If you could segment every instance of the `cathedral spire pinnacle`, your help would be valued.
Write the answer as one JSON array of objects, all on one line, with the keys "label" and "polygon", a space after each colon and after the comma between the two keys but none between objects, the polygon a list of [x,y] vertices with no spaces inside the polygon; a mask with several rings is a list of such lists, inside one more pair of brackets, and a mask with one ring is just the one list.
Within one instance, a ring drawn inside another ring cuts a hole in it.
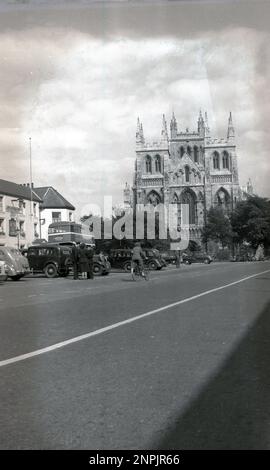
[{"label": "cathedral spire pinnacle", "polygon": [[208,120],[207,112],[205,112],[204,122],[205,124],[205,137],[209,137],[210,135],[210,130]]},{"label": "cathedral spire pinnacle", "polygon": [[140,127],[140,131],[141,139],[142,143],[145,143],[144,134],[143,130],[143,126],[141,122]]},{"label": "cathedral spire pinnacle", "polygon": [[170,122],[171,138],[176,137],[177,133],[177,123],[174,112],[173,110],[172,115],[171,122]]},{"label": "cathedral spire pinnacle", "polygon": [[137,121],[136,138],[136,144],[142,144],[146,141],[144,141],[144,137],[142,123],[141,124],[140,120],[138,116]]},{"label": "cathedral spire pinnacle", "polygon": [[228,122],[228,126],[227,137],[228,141],[230,139],[234,139],[235,135],[235,132],[232,119],[232,115],[231,111],[229,117]]},{"label": "cathedral spire pinnacle", "polygon": [[204,127],[205,127],[203,118],[201,109],[200,109],[198,121],[198,134],[199,132],[200,136],[204,136]]},{"label": "cathedral spire pinnacle", "polygon": [[161,135],[163,140],[168,140],[168,136],[167,125],[164,113],[163,115],[162,120],[162,128]]}]

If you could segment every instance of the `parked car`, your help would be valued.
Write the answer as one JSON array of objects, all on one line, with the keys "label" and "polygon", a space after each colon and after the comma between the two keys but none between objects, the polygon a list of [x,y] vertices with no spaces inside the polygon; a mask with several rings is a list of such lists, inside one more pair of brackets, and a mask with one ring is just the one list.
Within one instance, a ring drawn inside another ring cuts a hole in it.
[{"label": "parked car", "polygon": [[[93,259],[93,274],[99,276],[104,275],[108,275],[111,269],[111,266],[109,261],[107,255],[102,254],[94,254]],[[74,242],[70,241],[65,241],[67,242],[58,242],[57,245],[62,246],[66,246],[71,247],[78,244]],[[93,250],[93,244],[87,244],[86,242],[86,247],[92,250]]]},{"label": "parked car", "polygon": [[[109,261],[112,267],[119,269],[123,269],[127,272],[130,272],[131,266],[132,250],[127,248],[128,249],[115,249],[111,250],[109,257]],[[166,262],[162,259],[158,250],[154,249],[142,249],[146,257],[145,263],[150,269],[154,270],[158,269],[159,270],[166,266]]]},{"label": "parked car", "polygon": [[54,278],[58,276],[64,277],[68,275],[70,270],[72,266],[71,253],[71,247],[67,246],[62,246],[50,244],[42,244],[40,245],[34,245],[29,247],[27,251],[27,257],[29,264],[30,268],[33,273],[43,273],[49,278]]},{"label": "parked car", "polygon": [[164,259],[167,264],[174,264],[175,266],[177,258],[176,253],[174,250],[169,250],[167,251],[161,251],[160,254],[163,259]]},{"label": "parked car", "polygon": [[143,249],[144,252],[147,258],[147,264],[150,270],[161,270],[162,268],[167,266],[167,264],[164,258],[163,259],[159,251],[160,250],[155,249]]},{"label": "parked car", "polygon": [[132,253],[130,249],[112,249],[110,252],[108,260],[112,268],[121,269],[122,269],[126,272],[130,272],[131,270],[131,261]]},{"label": "parked car", "polygon": [[8,276],[7,274],[8,268],[5,262],[4,261],[0,261],[0,281],[6,281]]},{"label": "parked car", "polygon": [[[72,244],[55,244],[47,243],[49,244],[34,245],[28,248],[27,255],[30,267],[34,273],[44,273],[49,278],[54,278],[58,276],[65,277],[69,274],[73,267],[72,260]],[[104,261],[99,259],[99,255],[94,255],[93,262],[93,271],[95,275],[107,275],[110,271],[110,266]]]},{"label": "parked car", "polygon": [[99,276],[104,275],[108,275],[111,269],[111,266],[106,256],[102,257],[96,253],[93,258],[93,271],[94,275],[98,275]]},{"label": "parked car", "polygon": [[7,273],[8,277],[15,281],[19,280],[21,278],[30,272],[29,265],[27,260],[18,249],[14,247],[4,246],[0,246],[0,260],[5,262],[7,269]]},{"label": "parked car", "polygon": [[182,262],[185,264],[200,263],[209,264],[213,261],[211,256],[206,254],[207,253],[196,252],[192,252],[194,253],[183,253],[182,256]]}]

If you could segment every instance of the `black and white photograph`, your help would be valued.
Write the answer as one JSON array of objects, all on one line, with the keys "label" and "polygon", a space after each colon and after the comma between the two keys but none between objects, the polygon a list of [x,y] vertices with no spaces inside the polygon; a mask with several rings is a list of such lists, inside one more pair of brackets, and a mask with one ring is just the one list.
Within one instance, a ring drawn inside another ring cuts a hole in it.
[{"label": "black and white photograph", "polygon": [[0,0],[0,434],[0,450],[89,451],[88,465],[123,467],[127,465],[180,465],[185,450],[270,450],[270,129],[270,2],[266,0],[110,0]]}]

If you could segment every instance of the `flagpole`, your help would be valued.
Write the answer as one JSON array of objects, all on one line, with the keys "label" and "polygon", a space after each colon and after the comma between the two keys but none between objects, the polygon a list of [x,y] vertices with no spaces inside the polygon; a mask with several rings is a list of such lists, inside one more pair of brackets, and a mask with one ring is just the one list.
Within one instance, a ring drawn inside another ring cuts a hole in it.
[{"label": "flagpole", "polygon": [[[32,152],[31,137],[29,137],[29,154],[30,172],[30,214],[31,226],[31,230],[33,230],[33,203],[32,186],[33,182],[32,181]],[[34,237],[33,238],[34,240]]]}]

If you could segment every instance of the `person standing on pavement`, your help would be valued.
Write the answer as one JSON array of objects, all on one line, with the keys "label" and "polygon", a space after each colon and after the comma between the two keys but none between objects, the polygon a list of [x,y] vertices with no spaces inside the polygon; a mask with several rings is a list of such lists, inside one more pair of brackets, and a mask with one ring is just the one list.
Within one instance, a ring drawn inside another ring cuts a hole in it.
[{"label": "person standing on pavement", "polygon": [[79,261],[78,250],[78,246],[75,244],[73,244],[72,249],[72,256],[71,254],[73,269],[73,278],[74,280],[78,280],[78,275]]},{"label": "person standing on pavement", "polygon": [[90,247],[88,247],[87,251],[88,261],[88,265],[89,269],[87,273],[87,278],[90,279],[94,280],[93,269],[93,260],[94,252],[92,248]]},{"label": "person standing on pavement", "polygon": [[178,250],[176,250],[176,268],[180,268],[180,251]]},{"label": "person standing on pavement", "polygon": [[85,243],[82,243],[84,242],[80,243],[79,254],[79,260],[80,270],[82,277],[82,279],[87,279],[87,275],[89,271],[89,270],[88,252]]}]

